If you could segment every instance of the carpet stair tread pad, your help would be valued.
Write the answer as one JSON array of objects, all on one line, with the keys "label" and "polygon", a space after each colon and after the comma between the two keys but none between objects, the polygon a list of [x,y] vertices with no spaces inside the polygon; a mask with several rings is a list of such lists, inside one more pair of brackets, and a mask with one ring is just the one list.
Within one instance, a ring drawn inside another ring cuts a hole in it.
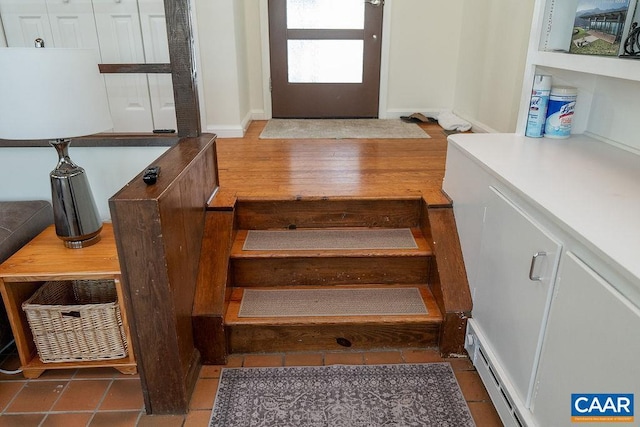
[{"label": "carpet stair tread pad", "polygon": [[248,230],[243,247],[244,251],[310,250],[359,250],[402,249],[418,249],[418,245],[410,228],[385,229],[381,228],[372,228],[370,229],[317,229],[295,230]]},{"label": "carpet stair tread pad", "polygon": [[362,288],[350,289],[346,288],[324,289],[244,289],[238,317],[301,317],[344,316],[399,315],[427,315],[428,311],[418,288],[414,287],[403,287],[399,288]]}]

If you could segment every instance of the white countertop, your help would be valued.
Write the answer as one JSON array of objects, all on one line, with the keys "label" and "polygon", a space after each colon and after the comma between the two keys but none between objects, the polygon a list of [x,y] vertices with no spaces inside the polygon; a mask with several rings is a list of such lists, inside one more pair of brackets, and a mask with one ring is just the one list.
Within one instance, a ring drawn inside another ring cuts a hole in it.
[{"label": "white countertop", "polygon": [[449,137],[449,142],[468,154],[495,175],[524,194],[527,199],[547,212],[578,236],[604,253],[640,281],[640,156],[581,135],[573,135],[568,139],[529,138],[512,134],[457,134]]}]

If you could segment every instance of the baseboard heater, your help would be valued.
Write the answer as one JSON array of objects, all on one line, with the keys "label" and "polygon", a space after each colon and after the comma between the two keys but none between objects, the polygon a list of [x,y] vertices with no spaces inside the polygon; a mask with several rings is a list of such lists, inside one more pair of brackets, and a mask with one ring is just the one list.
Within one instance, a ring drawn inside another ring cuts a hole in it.
[{"label": "baseboard heater", "polygon": [[535,425],[528,410],[518,398],[514,398],[515,394],[505,374],[501,368],[497,359],[491,350],[481,328],[474,319],[468,319],[465,346],[471,360],[483,382],[498,413],[505,427],[534,427]]}]

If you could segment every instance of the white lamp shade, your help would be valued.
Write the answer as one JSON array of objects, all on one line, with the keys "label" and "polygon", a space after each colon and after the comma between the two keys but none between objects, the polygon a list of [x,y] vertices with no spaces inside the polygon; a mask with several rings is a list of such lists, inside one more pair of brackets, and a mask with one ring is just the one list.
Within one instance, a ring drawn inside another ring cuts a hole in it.
[{"label": "white lamp shade", "polygon": [[113,127],[109,109],[104,81],[99,72],[95,51],[90,49],[29,48],[0,48],[0,138],[17,140],[60,139],[89,135],[108,130]]}]

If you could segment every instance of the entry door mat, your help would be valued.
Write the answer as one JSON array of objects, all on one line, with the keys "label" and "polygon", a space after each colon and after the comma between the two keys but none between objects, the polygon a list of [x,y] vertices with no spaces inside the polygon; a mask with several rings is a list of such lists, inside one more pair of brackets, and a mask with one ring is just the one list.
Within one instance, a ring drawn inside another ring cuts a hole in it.
[{"label": "entry door mat", "polygon": [[365,288],[349,289],[345,288],[323,289],[245,289],[239,310],[238,317],[307,317],[342,316],[399,315],[426,315],[428,312],[418,288]]},{"label": "entry door mat", "polygon": [[423,139],[431,137],[415,123],[407,123],[397,119],[273,119],[268,121],[260,136],[261,139],[398,139],[402,138],[411,139]]},{"label": "entry door mat", "polygon": [[386,229],[376,229],[325,229],[303,230],[249,230],[243,246],[243,250],[333,250],[380,249],[417,249],[418,247],[410,228]]},{"label": "entry door mat", "polygon": [[459,427],[476,426],[449,363],[430,363],[425,364],[372,365],[362,366],[341,365],[316,367],[250,368],[223,368],[209,427],[321,427],[346,426],[350,427],[415,426],[452,426]]}]

